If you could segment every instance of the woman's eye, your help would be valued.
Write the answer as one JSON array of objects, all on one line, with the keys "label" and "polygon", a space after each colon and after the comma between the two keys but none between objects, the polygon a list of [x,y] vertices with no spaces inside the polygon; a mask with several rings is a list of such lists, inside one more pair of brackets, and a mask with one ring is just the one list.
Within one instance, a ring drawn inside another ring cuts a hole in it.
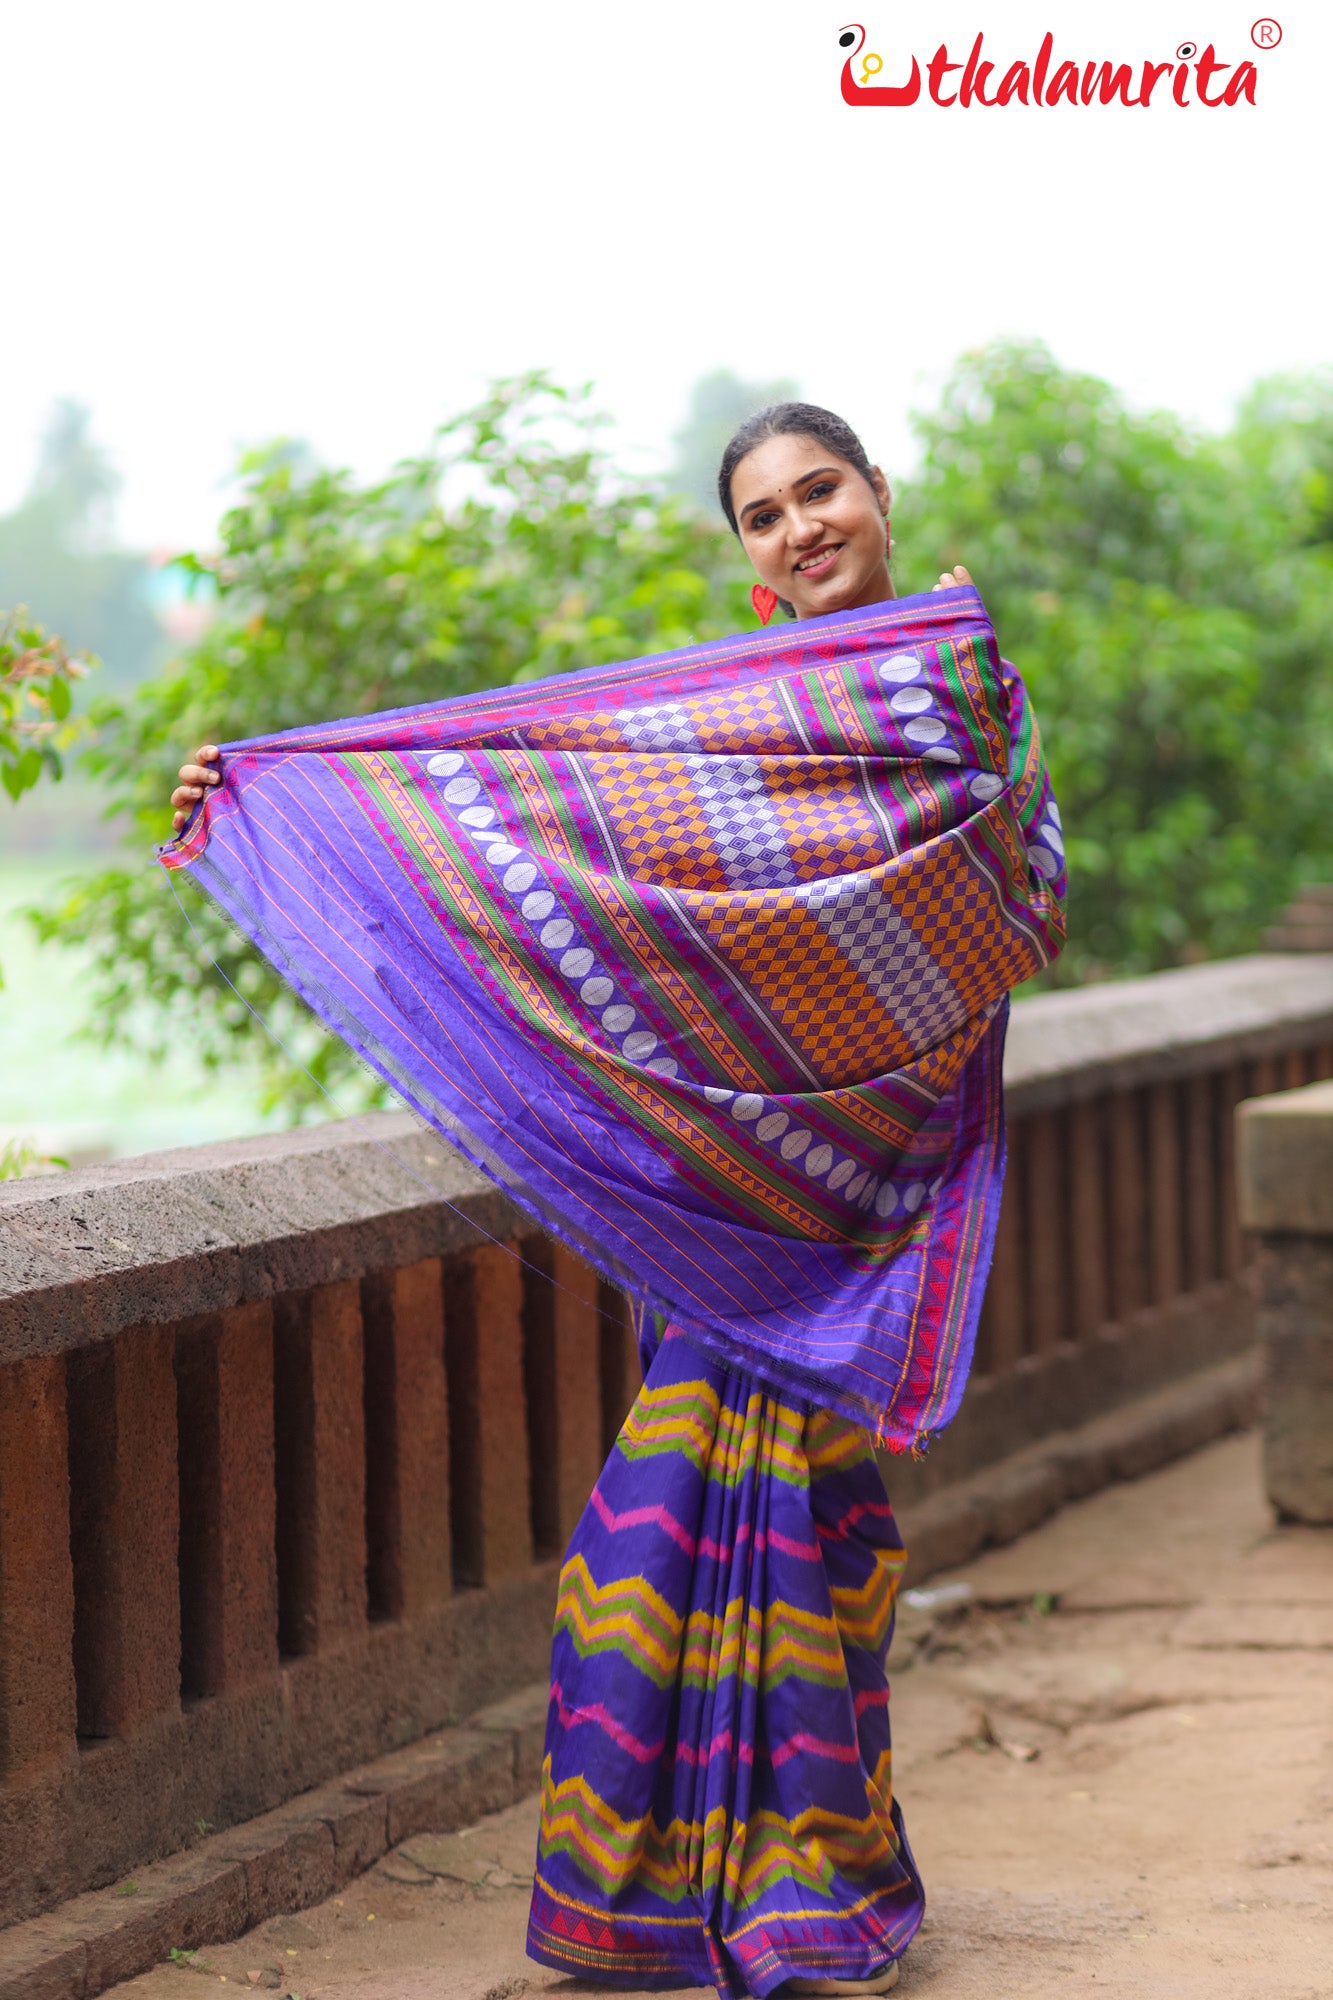
[{"label": "woman's eye", "polygon": [[836,490],[835,481],[819,481],[807,493],[807,499],[811,500],[823,497],[827,494]]}]

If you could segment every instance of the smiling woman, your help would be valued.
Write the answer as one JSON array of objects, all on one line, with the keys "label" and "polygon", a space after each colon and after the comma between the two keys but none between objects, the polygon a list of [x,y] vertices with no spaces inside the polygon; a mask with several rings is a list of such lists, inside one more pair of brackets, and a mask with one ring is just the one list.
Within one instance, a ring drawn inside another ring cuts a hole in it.
[{"label": "smiling woman", "polygon": [[[890,487],[880,467],[871,463],[858,436],[842,419],[820,406],[788,401],[760,411],[737,430],[724,452],[718,478],[719,503],[762,582],[790,617],[805,618],[882,603],[896,595],[890,575]],[[971,581],[965,569],[941,577],[938,589]]]}]

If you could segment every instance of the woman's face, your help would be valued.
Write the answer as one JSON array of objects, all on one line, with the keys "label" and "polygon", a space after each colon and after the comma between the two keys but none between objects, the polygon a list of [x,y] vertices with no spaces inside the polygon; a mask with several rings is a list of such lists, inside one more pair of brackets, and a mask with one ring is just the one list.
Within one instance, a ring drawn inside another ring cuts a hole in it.
[{"label": "woman's face", "polygon": [[764,440],[740,461],[733,474],[731,492],[742,544],[762,582],[793,606],[798,617],[804,618],[880,602],[894,595],[888,573],[886,535],[890,491],[878,466],[871,469],[871,483],[852,465],[811,436],[783,435]]}]

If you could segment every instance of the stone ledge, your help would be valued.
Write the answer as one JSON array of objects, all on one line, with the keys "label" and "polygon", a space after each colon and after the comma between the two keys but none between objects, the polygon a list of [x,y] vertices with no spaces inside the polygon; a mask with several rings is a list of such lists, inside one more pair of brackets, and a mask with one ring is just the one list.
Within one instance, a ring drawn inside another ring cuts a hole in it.
[{"label": "stone ledge", "polygon": [[133,1895],[110,1889],[79,1896],[49,1914],[0,1932],[0,2000],[86,2000],[163,1962],[173,1947],[185,1950],[230,1939],[277,1915],[311,1906],[332,1894],[414,1831],[455,1831],[511,1803],[534,1786],[549,1692],[543,1682],[394,1754],[375,1760],[188,1851],[135,1871]]},{"label": "stone ledge", "polygon": [[1005,1067],[1006,1098],[1011,1115],[1047,1109],[1108,1091],[1187,1076],[1243,1060],[1279,1055],[1319,1040],[1333,1040],[1333,953],[1265,953],[1023,999],[1013,1005]]},{"label": "stone ledge", "polygon": [[[137,1870],[133,1899],[108,1890],[80,1896],[50,1913],[0,1932],[0,2000],[92,2000],[112,1984],[148,1970],[177,1948],[223,1942],[272,1917],[320,1902],[413,1832],[456,1830],[532,1791],[538,1782],[548,1694],[540,1682],[400,1751],[381,1757],[182,1854]],[[985,1473],[903,1512],[910,1584],[968,1561],[985,1547],[1013,1541],[1066,1504],[1117,1480],[1136,1478],[1254,1420],[1259,1397],[1259,1356],[1250,1353],[997,1463]]]},{"label": "stone ledge", "polygon": [[[406,1114],[383,1114],[146,1156],[0,1186],[0,1359],[12,1361],[108,1339],[135,1325],[186,1320],[242,1303],[448,1254],[534,1226],[510,1198],[471,1167],[448,1143]],[[1009,1108],[1014,1117],[1119,1089],[1333,1040],[1333,954],[1265,954],[1015,1002],[1004,1071]]]},{"label": "stone ledge", "polygon": [[[965,1564],[985,1548],[1014,1541],[1067,1504],[1116,1481],[1135,1479],[1259,1418],[1261,1355],[1256,1349],[1074,1429],[1059,1433],[916,1505],[895,1508],[908,1552],[907,1582],[914,1586],[937,1572]],[[892,1500],[892,1463],[885,1468]]]},{"label": "stone ledge", "polygon": [[1237,1188],[1242,1227],[1264,1233],[1333,1236],[1333,1082],[1325,1081],[1249,1100],[1238,1108],[1237,1147]]}]

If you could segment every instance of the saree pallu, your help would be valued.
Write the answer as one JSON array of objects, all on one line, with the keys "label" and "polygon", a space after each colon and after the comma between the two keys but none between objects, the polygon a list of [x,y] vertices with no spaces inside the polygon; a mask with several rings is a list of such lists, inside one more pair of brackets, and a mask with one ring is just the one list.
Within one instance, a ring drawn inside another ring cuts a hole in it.
[{"label": "saree pallu", "polygon": [[671,1330],[583,1519],[562,1577],[531,1949],[547,1962],[597,1980],[767,1995],[788,1976],[865,1976],[898,1955],[921,1917],[921,1891],[891,1792],[885,1658],[902,1555],[869,1442],[921,1449],[958,1408],[989,1262],[1003,1172],[1001,1062],[1008,992],[1060,949],[1063,839],[1030,710],[975,591],[965,587],[550,680],[223,747],[223,780],[161,857],[189,870],[319,1015],[472,1161]]},{"label": "saree pallu", "polygon": [[901,1953],[921,1921],[924,1899],[892,1790],[886,1659],[904,1554],[866,1434],[831,1413],[773,1395],[668,1328],[567,1555],[560,1582],[529,1955],[589,1982],[650,1989],[711,1984],[725,2000],[772,1993],[787,1977],[870,1977]]},{"label": "saree pallu", "polygon": [[161,858],[192,873],[320,1015],[426,1119],[635,1301],[778,1394],[833,1409],[896,1450],[922,1447],[953,1415],[966,1380],[1004,1169],[1000,1069],[1008,990],[1050,960],[1061,943],[1062,838],[1029,707],[974,590],[962,587],[535,683],[223,746],[222,780]]}]

